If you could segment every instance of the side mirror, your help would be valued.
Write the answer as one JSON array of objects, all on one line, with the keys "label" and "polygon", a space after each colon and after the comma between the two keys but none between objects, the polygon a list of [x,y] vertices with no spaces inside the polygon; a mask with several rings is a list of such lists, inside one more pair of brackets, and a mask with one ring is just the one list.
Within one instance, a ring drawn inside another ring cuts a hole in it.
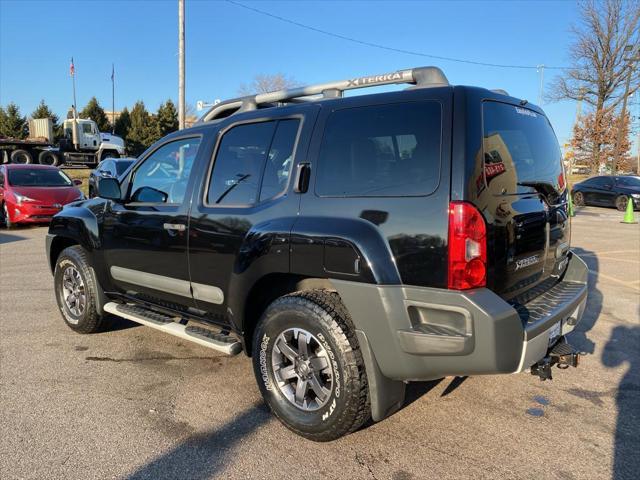
[{"label": "side mirror", "polygon": [[166,203],[168,198],[168,194],[155,188],[144,186],[134,192],[131,198],[131,202],[152,203]]},{"label": "side mirror", "polygon": [[81,179],[74,179],[73,182],[73,184],[77,186],[82,184],[83,183]]},{"label": "side mirror", "polygon": [[121,192],[119,183],[116,179],[109,177],[103,177],[98,179],[98,196],[116,201],[121,201]]}]

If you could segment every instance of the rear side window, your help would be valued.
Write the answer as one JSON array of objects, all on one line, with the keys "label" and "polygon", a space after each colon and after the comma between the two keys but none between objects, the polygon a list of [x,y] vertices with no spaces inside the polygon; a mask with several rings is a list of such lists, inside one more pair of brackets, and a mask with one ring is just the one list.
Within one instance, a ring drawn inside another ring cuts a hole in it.
[{"label": "rear side window", "polygon": [[343,109],[332,112],[327,121],[319,157],[317,178],[315,190],[318,195],[351,197],[366,196],[407,196],[426,195],[431,193],[437,188],[440,166],[441,142],[441,107],[438,102],[429,101],[418,103],[404,103]]},{"label": "rear side window", "polygon": [[273,197],[284,191],[291,171],[294,146],[300,121],[295,119],[240,125],[232,128],[223,135],[215,159],[207,195],[207,204],[228,205],[251,205]]},{"label": "rear side window", "polygon": [[491,185],[494,192],[504,191],[510,193],[531,193],[532,184],[543,184],[561,192],[565,186],[560,148],[550,123],[546,117],[532,110],[508,104],[486,101],[483,105],[483,126],[484,174],[487,185]]}]

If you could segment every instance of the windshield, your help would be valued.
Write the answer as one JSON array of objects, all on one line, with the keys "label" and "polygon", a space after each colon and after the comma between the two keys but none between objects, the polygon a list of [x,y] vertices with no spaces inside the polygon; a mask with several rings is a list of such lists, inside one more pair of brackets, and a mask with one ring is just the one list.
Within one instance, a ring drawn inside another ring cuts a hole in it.
[{"label": "windshield", "polygon": [[116,168],[117,176],[119,176],[124,173],[129,166],[135,161],[133,160],[129,161],[119,161],[115,162],[116,164]]},{"label": "windshield", "polygon": [[502,191],[510,193],[529,193],[534,185],[543,185],[552,188],[559,193],[564,190],[565,185],[560,148],[550,123],[546,117],[529,109],[502,103],[488,101],[483,103],[484,153],[484,171],[487,185],[495,183],[493,191]]},{"label": "windshield", "polygon": [[71,179],[62,171],[55,169],[10,169],[8,172],[8,178],[9,184],[13,186],[36,187],[66,187],[74,185]]},{"label": "windshield", "polygon": [[617,178],[616,183],[619,185],[630,187],[640,187],[640,177],[635,177],[629,176],[631,177],[621,177]]}]

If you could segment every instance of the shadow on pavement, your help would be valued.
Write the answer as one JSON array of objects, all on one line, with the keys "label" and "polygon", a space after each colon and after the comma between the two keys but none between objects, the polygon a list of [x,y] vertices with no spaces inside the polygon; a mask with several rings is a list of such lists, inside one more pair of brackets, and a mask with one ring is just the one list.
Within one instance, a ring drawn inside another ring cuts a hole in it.
[{"label": "shadow on pavement", "polygon": [[[637,479],[640,468],[640,412],[640,327],[632,325],[619,325],[613,328],[610,338],[603,349],[601,361],[605,367],[612,368],[628,363],[629,368],[616,390],[617,417],[614,450],[613,480]],[[575,253],[579,255],[587,264],[591,272],[586,310],[580,323],[570,335],[570,342],[580,350],[593,354],[595,350],[594,342],[587,335],[595,324],[602,310],[603,295],[598,288],[599,259],[594,252],[574,247]]]},{"label": "shadow on pavement", "polygon": [[570,343],[580,351],[590,354],[593,354],[595,350],[595,343],[586,335],[591,331],[600,315],[602,308],[603,295],[597,288],[598,279],[597,274],[599,270],[599,260],[594,252],[577,247],[572,249],[587,265],[590,271],[596,273],[589,276],[588,293],[586,308],[581,321],[570,335]]},{"label": "shadow on pavement", "polygon": [[24,240],[28,237],[17,235],[13,233],[1,232],[0,235],[0,245]]},{"label": "shadow on pavement", "polygon": [[113,315],[107,315],[104,319],[100,331],[102,333],[117,331],[132,328],[140,327],[141,325],[135,322]]},{"label": "shadow on pavement", "polygon": [[618,412],[615,436],[613,475],[614,480],[637,479],[640,471],[640,327],[629,325],[618,325],[613,330],[610,338],[603,351],[602,362],[607,368],[614,368],[626,363],[629,365],[627,372],[618,386],[616,396],[616,401]]},{"label": "shadow on pavement", "polygon": [[127,477],[130,480],[170,478],[180,478],[194,480],[206,479],[214,477],[221,473],[228,465],[234,456],[234,447],[268,421],[272,417],[265,404],[259,404],[248,409],[236,416],[223,426],[200,434],[193,435],[172,450],[149,462]]}]

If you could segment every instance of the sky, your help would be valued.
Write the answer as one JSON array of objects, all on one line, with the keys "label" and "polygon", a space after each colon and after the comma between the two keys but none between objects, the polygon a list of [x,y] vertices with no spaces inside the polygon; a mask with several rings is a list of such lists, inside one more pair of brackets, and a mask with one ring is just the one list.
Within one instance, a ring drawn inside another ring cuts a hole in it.
[{"label": "sky", "polygon": [[[141,99],[153,111],[166,99],[178,100],[177,0],[60,1],[0,0],[0,106],[14,101],[28,115],[42,98],[62,118],[72,103],[72,86],[69,71],[70,57],[74,57],[78,106],[82,108],[93,95],[107,111],[111,109],[111,67],[115,65],[116,111]],[[210,101],[238,96],[239,84],[249,82],[257,74],[285,73],[304,85],[433,64],[443,69],[451,84],[505,89],[512,95],[538,104],[541,75],[536,69],[500,68],[456,62],[377,48],[333,37],[252,11],[227,1],[186,0],[186,102],[194,106],[198,100]],[[298,23],[361,41],[416,53],[490,63],[531,66],[566,66],[571,40],[570,25],[579,19],[575,1],[322,1],[237,1],[243,4]],[[575,102],[543,103],[561,144],[570,138],[576,109]],[[559,70],[545,69],[543,80],[546,89]]]}]

